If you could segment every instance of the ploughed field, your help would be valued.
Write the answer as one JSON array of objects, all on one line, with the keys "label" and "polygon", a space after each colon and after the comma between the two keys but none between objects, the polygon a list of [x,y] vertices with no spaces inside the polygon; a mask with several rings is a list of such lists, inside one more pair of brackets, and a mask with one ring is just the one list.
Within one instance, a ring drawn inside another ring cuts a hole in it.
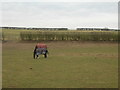
[{"label": "ploughed field", "polygon": [[2,74],[3,78],[2,83],[3,88],[117,88],[118,86],[118,47],[117,43],[103,42],[90,42],[70,41],[47,41],[49,42],[43,41],[47,44],[49,52],[48,58],[45,58],[41,55],[39,59],[33,59],[33,50],[36,44],[35,42],[31,42],[11,41],[5,41],[3,44],[2,59]]}]

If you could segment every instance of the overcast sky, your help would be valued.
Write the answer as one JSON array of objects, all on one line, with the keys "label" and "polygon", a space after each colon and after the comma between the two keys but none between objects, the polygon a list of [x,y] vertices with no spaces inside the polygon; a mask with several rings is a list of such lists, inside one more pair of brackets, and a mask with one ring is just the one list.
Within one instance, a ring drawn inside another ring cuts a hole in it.
[{"label": "overcast sky", "polygon": [[66,27],[72,29],[74,29],[80,27],[95,27],[106,28],[104,27],[111,28],[118,28],[118,3],[116,2],[2,2],[1,10],[2,12],[2,26],[9,26],[28,27],[37,27],[41,28],[52,27]]}]

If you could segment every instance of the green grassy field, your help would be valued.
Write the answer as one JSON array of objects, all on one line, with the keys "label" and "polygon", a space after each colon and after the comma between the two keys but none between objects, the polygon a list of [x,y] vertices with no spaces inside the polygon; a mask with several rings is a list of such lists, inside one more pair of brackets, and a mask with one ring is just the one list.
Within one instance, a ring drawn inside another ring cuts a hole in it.
[{"label": "green grassy field", "polygon": [[[5,88],[117,88],[118,86],[118,46],[117,42],[91,42],[71,41],[44,41],[48,46],[50,52],[48,58],[46,59],[42,56],[38,59],[33,59],[33,50],[36,44],[36,42],[26,42],[20,41],[20,33],[25,31],[26,32],[28,30],[5,30],[5,29],[1,31],[4,35],[4,40],[2,46],[3,51],[2,52],[2,77],[3,75],[2,82],[2,87]],[[32,32],[36,32],[38,31],[34,31],[30,30]],[[68,31],[71,32],[75,32],[75,31]],[[58,32],[62,32],[64,31],[60,31]],[[77,31],[76,32],[80,32],[81,31]]]},{"label": "green grassy field", "polygon": [[3,61],[2,59],[3,65],[3,69],[2,73],[3,77],[2,86],[4,88],[117,88],[118,86],[118,48],[117,43],[105,43],[79,42],[75,41],[59,42],[44,42],[48,45],[49,51],[49,55],[46,59],[42,56],[38,59],[34,60],[32,54],[33,54],[33,50],[36,43],[18,42],[13,41],[15,42],[8,41],[8,42],[3,43],[3,51],[2,55]]}]

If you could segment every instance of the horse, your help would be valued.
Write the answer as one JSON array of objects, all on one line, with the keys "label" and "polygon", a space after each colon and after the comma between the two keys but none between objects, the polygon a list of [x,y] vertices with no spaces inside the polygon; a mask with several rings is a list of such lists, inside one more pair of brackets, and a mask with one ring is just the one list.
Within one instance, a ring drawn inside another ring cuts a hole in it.
[{"label": "horse", "polygon": [[36,45],[34,51],[33,58],[36,59],[40,56],[38,55],[44,55],[45,58],[47,58],[48,51],[47,48],[46,44],[40,44],[40,43]]}]

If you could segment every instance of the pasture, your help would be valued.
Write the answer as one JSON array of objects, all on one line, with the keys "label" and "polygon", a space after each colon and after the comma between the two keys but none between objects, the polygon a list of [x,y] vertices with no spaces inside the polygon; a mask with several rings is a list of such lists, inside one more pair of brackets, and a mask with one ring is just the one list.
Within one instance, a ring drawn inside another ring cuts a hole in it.
[{"label": "pasture", "polygon": [[[3,47],[2,56],[2,66],[3,64],[2,71],[3,78],[2,83],[2,87],[5,88],[117,88],[118,86],[118,45],[117,43],[105,42],[90,42],[70,41],[41,41],[47,44],[48,46],[49,53],[48,58],[44,58],[42,55],[39,59],[33,59],[33,51],[34,47],[36,44],[36,42],[22,42],[17,40],[19,37],[19,31],[15,31],[14,33],[10,32],[12,33],[6,31],[6,35],[10,36],[13,39],[9,40],[7,38],[7,42],[4,42],[2,46]],[[13,34],[17,36],[15,36],[11,35]]]}]

